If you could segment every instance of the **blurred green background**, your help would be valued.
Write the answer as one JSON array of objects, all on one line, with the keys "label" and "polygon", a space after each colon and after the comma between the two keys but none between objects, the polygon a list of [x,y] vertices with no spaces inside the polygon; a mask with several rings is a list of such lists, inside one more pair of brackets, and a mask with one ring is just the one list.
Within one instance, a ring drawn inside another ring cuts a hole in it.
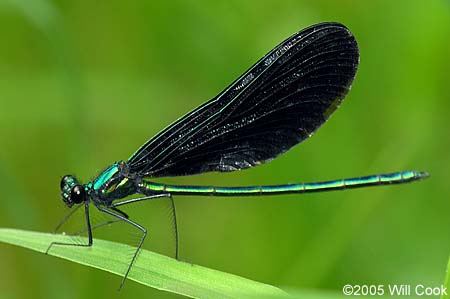
[{"label": "blurred green background", "polygon": [[[412,169],[430,171],[431,179],[414,184],[318,194],[281,196],[266,198],[214,198],[176,197],[180,233],[181,259],[289,289],[319,289],[339,293],[344,284],[416,284],[441,285],[450,251],[450,186],[449,182],[450,156],[449,120],[450,108],[450,1],[160,1],[27,1],[1,0],[0,5],[0,187],[1,193],[0,226],[50,232],[65,213],[59,194],[59,181],[62,175],[72,173],[87,182],[113,161],[126,159],[145,141],[171,122],[218,93],[268,51],[291,34],[309,25],[323,21],[339,21],[348,26],[359,41],[361,61],[356,80],[344,104],[315,136],[268,165],[241,172],[166,179],[165,182],[184,184],[248,185],[306,182]],[[116,291],[120,277],[26,250],[0,244],[0,298],[104,298],[112,296],[131,298],[180,298],[128,281],[120,295]],[[154,241],[150,235],[146,242],[149,249]],[[145,208],[135,212],[146,218]],[[172,240],[168,237],[157,240],[163,243]]]}]

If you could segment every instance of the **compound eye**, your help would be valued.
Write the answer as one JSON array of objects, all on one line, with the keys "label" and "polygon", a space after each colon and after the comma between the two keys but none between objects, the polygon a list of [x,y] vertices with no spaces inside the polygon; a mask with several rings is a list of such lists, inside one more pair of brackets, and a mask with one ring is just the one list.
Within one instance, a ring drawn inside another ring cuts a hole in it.
[{"label": "compound eye", "polygon": [[66,185],[66,181],[70,176],[71,175],[66,175],[61,179],[60,186],[60,187],[62,191],[65,185]]},{"label": "compound eye", "polygon": [[72,188],[70,196],[71,201],[75,203],[76,204],[82,203],[85,199],[85,190],[83,186],[79,185],[76,185]]}]

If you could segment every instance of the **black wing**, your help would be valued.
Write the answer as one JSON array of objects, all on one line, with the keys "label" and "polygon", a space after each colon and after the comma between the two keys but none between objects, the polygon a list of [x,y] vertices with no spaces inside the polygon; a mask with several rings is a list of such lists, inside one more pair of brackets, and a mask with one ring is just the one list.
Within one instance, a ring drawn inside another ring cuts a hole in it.
[{"label": "black wing", "polygon": [[168,127],[141,147],[128,161],[130,172],[142,176],[158,177],[188,175],[211,171],[231,171],[248,168],[271,160],[312,135],[329,117],[339,106],[349,90],[357,70],[359,59],[358,46],[352,34],[344,25],[337,23],[321,23],[309,27],[289,37],[260,60],[251,68],[217,96],[186,115]]}]

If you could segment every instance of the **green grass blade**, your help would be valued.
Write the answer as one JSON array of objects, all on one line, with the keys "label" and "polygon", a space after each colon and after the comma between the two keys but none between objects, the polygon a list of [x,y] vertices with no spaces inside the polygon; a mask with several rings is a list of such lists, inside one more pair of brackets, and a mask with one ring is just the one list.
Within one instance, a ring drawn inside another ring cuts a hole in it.
[{"label": "green grass blade", "polygon": [[[142,250],[129,275],[129,279],[154,288],[179,294],[194,298],[284,298],[288,295],[283,291],[273,286],[254,281],[234,275],[183,262],[146,250]],[[68,246],[53,246],[49,254],[81,264],[97,268],[119,275],[123,275],[123,271],[130,262],[130,245],[95,239],[94,246],[87,248]],[[0,228],[0,241],[44,253],[51,242],[71,242],[67,236],[11,229]]]},{"label": "green grass blade", "polygon": [[441,295],[441,299],[450,299],[450,257],[449,259],[446,272],[446,276],[444,284],[444,286],[446,289],[447,290],[446,293]]}]

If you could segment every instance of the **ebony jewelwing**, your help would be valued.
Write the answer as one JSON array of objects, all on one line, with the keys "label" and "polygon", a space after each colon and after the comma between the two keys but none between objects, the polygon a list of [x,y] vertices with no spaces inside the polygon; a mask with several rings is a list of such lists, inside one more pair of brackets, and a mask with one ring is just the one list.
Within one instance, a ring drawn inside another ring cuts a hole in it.
[{"label": "ebony jewelwing", "polygon": [[[175,224],[176,246],[176,255],[178,259],[178,239],[173,195],[224,196],[253,196],[319,192],[391,184],[400,184],[422,179],[428,176],[426,172],[406,171],[330,181],[270,186],[233,187],[168,185],[152,182],[151,178],[192,175],[212,171],[227,172],[249,168],[270,161],[311,136],[330,116],[339,106],[350,89],[359,64],[359,50],[354,36],[344,25],[337,23],[318,23],[292,35],[272,50],[218,95],[178,120],[141,146],[127,161],[116,162],[107,168],[91,182],[82,185],[73,175],[65,175],[61,181],[61,197],[68,208],[85,206],[86,227],[88,238],[88,244],[51,243],[47,251],[54,245],[93,246],[91,223],[89,217],[89,204],[93,203],[98,210],[133,226],[142,232],[142,236],[121,283],[121,288],[131,269],[146,236],[146,229],[132,220],[119,207],[140,201],[166,197],[170,199]],[[60,222],[55,231],[74,213],[75,208]],[[139,193],[145,197],[129,199],[124,198]]]}]

